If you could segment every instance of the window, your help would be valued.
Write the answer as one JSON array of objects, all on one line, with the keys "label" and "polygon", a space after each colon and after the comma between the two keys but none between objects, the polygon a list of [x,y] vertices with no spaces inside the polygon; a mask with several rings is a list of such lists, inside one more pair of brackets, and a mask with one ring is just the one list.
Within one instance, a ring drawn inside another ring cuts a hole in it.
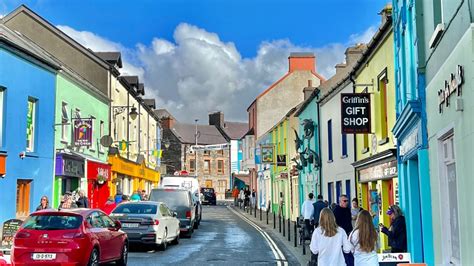
[{"label": "window", "polygon": [[189,165],[190,172],[195,172],[195,159],[190,159],[190,167]]},{"label": "window", "polygon": [[0,87],[0,147],[3,147],[3,138],[4,132],[3,134],[4,120],[4,100],[5,88],[1,86]]},{"label": "window", "polygon": [[226,191],[227,187],[227,181],[225,180],[219,180],[218,183],[218,190],[216,191],[223,193]]},{"label": "window", "polygon": [[204,155],[210,156],[208,155],[210,155],[210,151],[208,150],[204,150]]},{"label": "window", "polygon": [[224,174],[224,160],[218,160],[217,163],[218,168],[217,170],[219,171],[216,171],[220,174]]},{"label": "window", "polygon": [[[124,117],[122,117],[122,121],[121,132],[120,140],[121,140],[125,139],[126,133],[126,118]],[[116,139],[117,140],[119,140],[118,135]]]},{"label": "window", "polygon": [[[99,136],[99,141],[104,135],[104,121],[100,121]],[[101,152],[104,152],[104,149],[102,145],[100,143],[99,147],[99,151]]]},{"label": "window", "polygon": [[17,180],[16,211],[16,217],[18,218],[27,217],[30,213],[30,196],[31,184],[31,180],[26,180],[19,179]]},{"label": "window", "polygon": [[115,227],[115,223],[112,219],[105,215],[104,214],[100,214],[100,217],[103,223],[104,227],[109,228],[113,228]]},{"label": "window", "polygon": [[204,160],[204,171],[205,173],[209,173],[211,172],[210,169],[210,160]]},{"label": "window", "polygon": [[342,138],[342,157],[345,158],[348,156],[347,151],[347,135],[344,133],[341,134]]},{"label": "window", "polygon": [[62,111],[61,130],[61,137],[62,141],[67,142],[68,140],[69,131],[68,130],[68,125],[67,125],[69,121],[68,110],[68,104],[64,102],[62,102]]},{"label": "window", "polygon": [[220,149],[222,150],[218,150],[217,153],[218,155],[223,156],[224,154],[224,150]]},{"label": "window", "polygon": [[[94,138],[95,137],[92,137],[91,142],[91,146],[88,148],[92,151],[95,151],[96,145],[97,144]],[[91,116],[92,128],[92,130],[93,134],[96,129],[96,120],[94,116]]]},{"label": "window", "polygon": [[331,162],[333,161],[333,154],[332,137],[332,120],[328,120],[327,124],[328,128],[328,161]]},{"label": "window", "polygon": [[335,183],[331,182],[329,183],[328,184],[328,200],[329,204],[332,204],[333,202],[333,188],[334,184]]},{"label": "window", "polygon": [[34,152],[35,144],[35,139],[36,119],[36,102],[38,102],[34,99],[30,98],[28,101],[27,119],[26,140],[26,151],[29,152]]},{"label": "window", "polygon": [[442,6],[442,0],[433,0],[433,17],[434,27],[435,27],[443,21]]},{"label": "window", "polygon": [[387,70],[386,67],[378,77],[378,89],[379,93],[380,111],[381,109],[380,116],[380,121],[379,121],[381,128],[381,143],[379,144],[384,144],[388,142],[387,137],[388,139],[388,119],[387,96],[387,85],[388,81],[387,76]]}]

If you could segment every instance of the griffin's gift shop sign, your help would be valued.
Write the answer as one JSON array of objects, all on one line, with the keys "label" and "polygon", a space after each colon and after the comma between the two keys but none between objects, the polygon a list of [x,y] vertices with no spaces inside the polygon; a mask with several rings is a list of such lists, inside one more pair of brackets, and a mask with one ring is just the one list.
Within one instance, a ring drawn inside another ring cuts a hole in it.
[{"label": "griffin's gift shop sign", "polygon": [[362,134],[371,133],[371,117],[370,94],[368,93],[341,93],[341,113],[342,133],[351,134]]},{"label": "griffin's gift shop sign", "polygon": [[75,120],[74,121],[74,145],[77,146],[91,146],[92,144],[92,133],[93,129],[92,125],[93,121],[92,119],[77,119]]}]

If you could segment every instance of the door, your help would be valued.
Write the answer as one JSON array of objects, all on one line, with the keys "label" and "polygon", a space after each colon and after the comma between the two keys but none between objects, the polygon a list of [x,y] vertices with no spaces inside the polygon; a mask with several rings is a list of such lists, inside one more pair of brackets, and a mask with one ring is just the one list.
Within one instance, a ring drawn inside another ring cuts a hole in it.
[{"label": "door", "polygon": [[167,238],[165,241],[171,237],[175,234],[175,230],[172,224],[171,225],[171,221],[168,210],[164,204],[161,204],[159,207],[160,223],[160,224],[164,225],[160,228],[162,228],[162,230],[160,230],[159,235],[160,237],[164,235],[165,230],[167,230]]},{"label": "door", "polygon": [[26,217],[30,214],[30,196],[31,184],[31,180],[26,180],[18,179],[17,182],[16,208],[16,218],[21,219],[22,219]]},{"label": "door", "polygon": [[394,197],[394,192],[393,179],[391,179],[387,181],[389,201],[389,206],[394,205],[395,202]]},{"label": "door", "polygon": [[122,249],[122,239],[121,235],[122,233],[118,230],[115,229],[115,224],[113,220],[109,217],[103,213],[100,213],[100,217],[102,220],[105,230],[106,228],[105,233],[108,234],[107,246],[110,248],[109,252],[110,254],[110,258],[120,258]]},{"label": "door", "polygon": [[110,235],[107,228],[106,227],[98,212],[92,212],[87,218],[87,220],[91,227],[90,230],[97,238],[100,246],[100,261],[102,261],[107,260],[111,258],[110,250],[111,250],[109,245]]}]

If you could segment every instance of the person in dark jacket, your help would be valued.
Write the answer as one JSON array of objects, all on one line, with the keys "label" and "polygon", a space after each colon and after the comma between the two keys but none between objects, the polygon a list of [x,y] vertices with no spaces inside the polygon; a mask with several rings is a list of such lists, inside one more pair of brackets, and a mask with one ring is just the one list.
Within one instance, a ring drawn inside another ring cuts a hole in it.
[{"label": "person in dark jacket", "polygon": [[122,197],[123,195],[121,191],[120,190],[116,193],[115,198],[115,202],[117,205],[122,202]]},{"label": "person in dark jacket", "polygon": [[79,197],[76,203],[79,209],[80,208],[89,208],[89,203],[88,199],[85,195],[85,192],[82,190],[80,190],[79,193]]},{"label": "person in dark jacket", "polygon": [[353,230],[352,223],[352,216],[351,211],[349,207],[349,200],[347,196],[342,194],[339,198],[339,205],[335,207],[333,211],[335,216],[337,225],[344,229],[348,236],[352,231]]},{"label": "person in dark jacket", "polygon": [[400,208],[396,204],[389,207],[386,213],[390,216],[391,220],[391,225],[389,229],[382,224],[380,224],[382,233],[386,234],[388,237],[389,244],[392,253],[400,253],[407,252],[406,224],[405,219]]},{"label": "person in dark jacket", "polygon": [[42,196],[40,202],[39,206],[36,209],[36,211],[47,209],[51,208],[49,206],[49,201],[47,196]]},{"label": "person in dark jacket", "polygon": [[319,224],[319,221],[321,210],[329,206],[323,201],[323,199],[322,195],[318,195],[317,197],[317,201],[313,203],[313,206],[314,210],[313,215],[314,227],[317,228]]}]

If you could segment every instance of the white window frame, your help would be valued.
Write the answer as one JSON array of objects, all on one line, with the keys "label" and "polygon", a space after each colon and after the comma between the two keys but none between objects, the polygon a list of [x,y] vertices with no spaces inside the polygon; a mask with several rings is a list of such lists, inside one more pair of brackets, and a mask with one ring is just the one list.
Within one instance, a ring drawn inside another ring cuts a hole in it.
[{"label": "white window frame", "polygon": [[[28,98],[28,104],[31,102],[33,103],[32,124],[33,126],[32,126],[32,135],[31,135],[31,142],[27,143],[27,146],[26,146],[26,152],[35,152],[35,135],[36,135],[36,111],[37,111],[36,109],[37,109],[37,106],[36,103],[37,103],[37,99],[31,97]],[[28,105],[27,105],[27,108],[28,108]],[[27,109],[27,112],[28,112],[28,109]],[[28,130],[28,128],[26,130]],[[28,116],[28,114],[27,115]]]},{"label": "white window frame", "polygon": [[3,139],[4,133],[4,116],[5,96],[5,92],[6,88],[1,86],[0,87],[0,147],[4,147],[3,143],[4,137]]},{"label": "white window frame", "polygon": [[68,143],[68,137],[70,132],[68,128],[69,119],[68,104],[68,103],[63,101],[61,107],[61,141],[67,143]]},{"label": "white window frame", "polygon": [[92,128],[92,137],[91,146],[89,148],[90,151],[94,152],[96,149],[96,142],[97,142],[95,138],[94,137],[94,132],[96,129],[96,118],[93,116],[91,116]]},{"label": "white window frame", "polygon": [[99,152],[103,153],[104,151],[104,147],[100,144],[100,140],[104,135],[104,127],[105,125],[104,121],[100,120],[99,133]]}]

